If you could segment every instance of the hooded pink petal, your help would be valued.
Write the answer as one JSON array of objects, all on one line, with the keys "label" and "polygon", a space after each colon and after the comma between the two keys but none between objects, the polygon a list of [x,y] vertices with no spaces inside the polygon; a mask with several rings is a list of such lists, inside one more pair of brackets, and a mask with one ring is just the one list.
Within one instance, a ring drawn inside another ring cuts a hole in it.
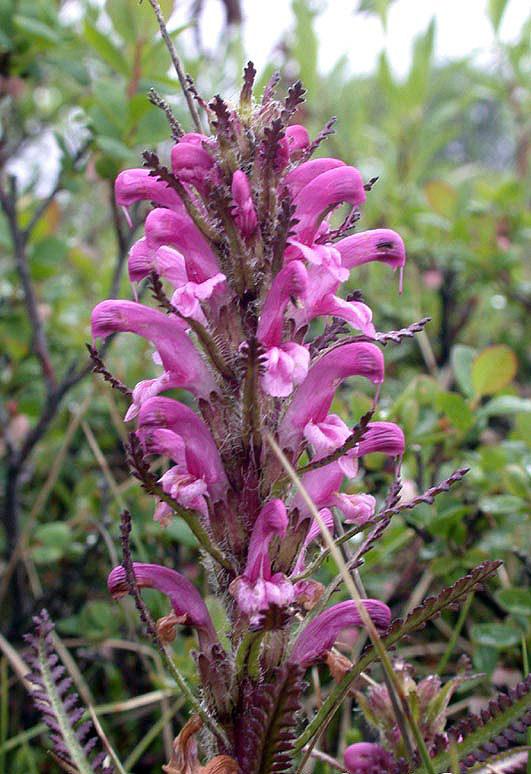
[{"label": "hooded pink petal", "polygon": [[189,389],[194,395],[206,398],[217,388],[211,373],[190,339],[183,329],[185,324],[177,318],[134,302],[123,300],[108,300],[100,303],[93,310],[91,318],[92,334],[94,338],[100,337],[104,338],[115,332],[130,332],[142,336],[152,342],[159,354],[165,369],[170,373],[174,385]]},{"label": "hooded pink petal", "polygon": [[191,142],[187,142],[182,139],[171,149],[171,164],[173,173],[181,182],[192,184],[199,192],[206,193],[208,186],[208,181],[215,171],[215,161],[205,149],[195,141]]},{"label": "hooded pink petal", "polygon": [[310,142],[308,131],[304,126],[296,124],[286,127],[285,135],[287,142],[289,155],[292,157],[297,155],[299,151],[304,150],[309,146]]},{"label": "hooded pink petal", "polygon": [[145,236],[147,244],[151,249],[157,250],[162,246],[173,246],[183,255],[189,280],[196,282],[202,282],[219,272],[219,267],[216,257],[207,241],[193,223],[187,214],[174,212],[168,209],[157,208],[148,214],[145,225]]},{"label": "hooded pink petal", "polygon": [[350,269],[372,261],[380,261],[388,264],[395,270],[400,269],[400,293],[402,282],[402,273],[406,258],[405,248],[402,238],[394,231],[387,229],[376,229],[354,234],[339,241],[335,244],[336,249],[340,252],[343,266]]},{"label": "hooded pink petal", "polygon": [[308,161],[301,164],[290,171],[286,176],[286,183],[293,199],[295,198],[304,187],[319,175],[332,169],[346,166],[344,162],[333,158],[320,158]]},{"label": "hooded pink petal", "polygon": [[115,183],[115,196],[117,204],[126,208],[138,201],[145,200],[152,201],[161,206],[174,208],[180,211],[184,211],[184,205],[176,192],[166,184],[150,174],[149,170],[141,168],[124,170],[117,177]]},{"label": "hooded pink petal", "polygon": [[298,297],[306,295],[308,284],[308,278],[306,268],[301,261],[294,260],[282,268],[274,279],[263,306],[257,331],[258,340],[267,347],[279,346],[282,340],[283,318],[286,307],[292,296]]},{"label": "hooded pink petal", "polygon": [[305,185],[295,197],[296,215],[299,221],[295,228],[297,239],[310,245],[319,226],[321,216],[325,215],[329,210],[342,203],[347,202],[353,205],[361,204],[366,198],[361,175],[358,170],[350,166],[339,166],[322,173]]},{"label": "hooded pink petal", "polygon": [[[179,573],[166,567],[152,564],[133,563],[134,574],[139,588],[152,588],[164,593],[168,598],[176,615],[180,617],[185,616],[187,623],[197,629],[201,650],[218,643],[218,639],[206,606],[199,592],[192,583]],[[124,567],[120,565],[112,570],[108,578],[108,589],[115,600],[128,593],[128,589]]]},{"label": "hooded pink petal", "polygon": [[389,422],[376,422],[369,423],[366,434],[360,442],[357,449],[358,456],[374,452],[380,452],[392,456],[402,456],[405,448],[405,441],[402,429],[396,424]]},{"label": "hooded pink petal", "polygon": [[[355,601],[348,600],[332,606],[312,620],[304,629],[296,640],[289,658],[290,663],[299,665],[305,668],[321,660],[334,644],[341,630],[361,626],[362,622]],[[366,599],[361,601],[376,627],[380,629],[385,629],[389,626],[391,618],[391,611],[383,602],[373,599]]]}]

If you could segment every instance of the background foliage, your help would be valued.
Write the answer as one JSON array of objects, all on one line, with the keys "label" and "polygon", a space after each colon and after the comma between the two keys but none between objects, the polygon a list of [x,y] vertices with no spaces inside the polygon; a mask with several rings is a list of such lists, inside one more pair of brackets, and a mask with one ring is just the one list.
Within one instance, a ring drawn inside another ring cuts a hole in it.
[{"label": "background foliage", "polygon": [[[164,676],[156,653],[144,639],[130,605],[110,602],[104,579],[117,560],[118,512],[127,505],[133,516],[136,559],[170,564],[202,582],[194,537],[176,521],[164,533],[152,520],[152,505],[127,471],[123,453],[125,404],[91,369],[84,351],[90,310],[102,297],[133,297],[123,266],[142,214],[134,211],[132,231],[112,200],[113,179],[121,168],[138,165],[144,148],[170,149],[165,114],[148,101],[150,87],[165,95],[185,128],[189,122],[149,5],[129,0],[106,0],[102,10],[88,3],[75,5],[47,0],[0,0],[0,265],[1,407],[4,520],[0,533],[2,622],[0,772],[56,771],[55,763],[36,744],[41,729],[22,688],[21,634],[29,628],[31,616],[45,605],[57,623],[61,646],[73,651],[82,672],[74,674],[84,700],[100,708],[103,726],[131,772],[156,772],[187,712],[186,704]],[[434,23],[416,40],[409,73],[398,79],[384,51],[370,76],[353,76],[343,59],[327,75],[317,71],[318,11],[306,0],[293,0],[295,24],[260,79],[264,84],[274,68],[304,81],[310,96],[297,117],[315,135],[334,114],[337,128],[320,152],[346,159],[377,180],[362,211],[361,228],[390,227],[402,234],[409,254],[402,298],[386,267],[372,265],[358,276],[379,330],[398,329],[428,315],[433,319],[416,339],[386,346],[387,377],[377,418],[395,420],[404,428],[408,448],[402,470],[408,497],[422,491],[463,465],[471,468],[462,484],[436,501],[397,519],[361,569],[368,592],[387,601],[398,616],[482,560],[505,559],[496,581],[474,596],[465,621],[452,614],[437,620],[400,652],[418,668],[453,675],[462,652],[484,676],[455,697],[455,711],[481,706],[493,688],[510,686],[526,672],[530,640],[531,360],[527,336],[531,306],[530,111],[531,16],[514,44],[497,43],[493,64],[481,70],[470,58],[439,65],[434,58]],[[185,57],[186,67],[206,97],[227,88],[233,94],[246,56],[238,34],[239,5],[223,3],[231,26],[214,54]],[[141,342],[123,336],[111,342],[106,359],[112,371],[129,386],[148,375],[151,357]],[[349,702],[320,746],[333,756],[361,736]],[[346,388],[341,394],[342,412],[356,417],[371,406],[368,396]],[[184,629],[175,646],[183,673],[193,682],[192,639]],[[381,496],[392,477],[376,460],[366,459],[373,493]],[[507,2],[489,2],[490,22],[497,32]],[[362,2],[361,9],[385,19],[389,2]],[[156,594],[148,599],[156,616],[167,612]],[[330,677],[314,674],[324,692]],[[332,579],[333,567],[323,567],[323,581]],[[200,44],[201,28],[189,20]],[[308,693],[310,709],[320,696]]]}]

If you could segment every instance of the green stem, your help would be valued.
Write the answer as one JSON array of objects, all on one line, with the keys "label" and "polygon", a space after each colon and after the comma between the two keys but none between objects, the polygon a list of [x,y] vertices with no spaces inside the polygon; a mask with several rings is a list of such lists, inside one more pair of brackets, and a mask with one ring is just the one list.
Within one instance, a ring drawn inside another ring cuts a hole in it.
[{"label": "green stem", "polygon": [[441,674],[446,666],[455,647],[456,643],[469,611],[474,595],[473,591],[467,598],[461,610],[456,624],[453,630],[446,650],[440,660],[436,670],[436,674]]}]

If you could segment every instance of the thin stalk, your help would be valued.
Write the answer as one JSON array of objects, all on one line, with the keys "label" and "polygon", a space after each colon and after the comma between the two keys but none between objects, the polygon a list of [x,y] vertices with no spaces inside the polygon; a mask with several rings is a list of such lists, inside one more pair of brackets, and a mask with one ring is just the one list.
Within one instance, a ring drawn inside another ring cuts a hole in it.
[{"label": "thin stalk", "polygon": [[182,68],[181,62],[174,45],[169,35],[159,3],[155,0],[149,0],[150,3],[155,13],[161,34],[170,55],[173,65],[175,69],[193,121],[197,132],[202,133],[203,131],[198,113],[186,82],[185,74]]},{"label": "thin stalk", "polygon": [[441,674],[446,666],[455,647],[460,633],[467,616],[475,593],[473,591],[466,599],[464,604],[461,610],[456,624],[452,631],[452,634],[448,643],[447,648],[439,662],[436,669],[436,674]]},{"label": "thin stalk", "polygon": [[[346,586],[355,604],[361,619],[374,647],[380,658],[383,670],[383,674],[394,709],[397,723],[401,731],[410,763],[414,760],[414,751],[409,738],[408,726],[417,744],[418,751],[428,774],[435,774],[424,740],[413,717],[405,696],[397,680],[388,654],[382,643],[375,626],[363,603],[360,595],[344,562],[340,552],[318,511],[299,478],[280,448],[269,433],[268,441],[320,527],[323,537],[342,575]],[[310,743],[296,772],[300,774],[306,762],[315,743],[315,739]],[[405,717],[407,725],[403,722]]]}]

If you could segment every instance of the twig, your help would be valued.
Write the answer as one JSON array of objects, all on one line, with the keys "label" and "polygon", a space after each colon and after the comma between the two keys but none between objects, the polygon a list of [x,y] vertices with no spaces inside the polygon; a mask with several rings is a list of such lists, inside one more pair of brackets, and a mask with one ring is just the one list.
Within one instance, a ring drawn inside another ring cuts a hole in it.
[{"label": "twig", "polygon": [[150,88],[148,94],[149,101],[154,105],[164,111],[171,129],[173,139],[177,142],[185,133],[175,116],[170,106],[155,89]]},{"label": "twig", "polygon": [[155,13],[161,34],[169,53],[175,69],[193,121],[197,132],[202,133],[202,126],[197,111],[186,82],[186,78],[179,58],[174,45],[168,33],[164,18],[159,4],[157,0],[149,0],[150,3]]},{"label": "twig", "polygon": [[41,367],[48,393],[54,391],[57,383],[51,361],[45,332],[38,306],[38,302],[31,279],[27,251],[27,235],[20,227],[17,209],[17,188],[15,176],[8,176],[9,194],[0,187],[0,204],[4,212],[10,232],[14,250],[14,256],[15,267],[20,279],[24,295],[24,299],[33,332],[33,346],[41,365]]}]

